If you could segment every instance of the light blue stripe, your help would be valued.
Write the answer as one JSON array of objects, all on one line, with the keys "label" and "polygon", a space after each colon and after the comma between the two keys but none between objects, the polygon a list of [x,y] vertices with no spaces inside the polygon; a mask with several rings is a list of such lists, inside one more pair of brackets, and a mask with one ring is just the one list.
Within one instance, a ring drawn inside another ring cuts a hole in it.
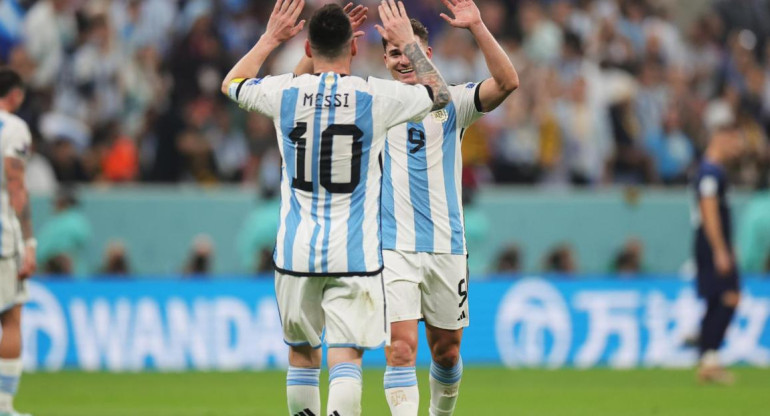
[{"label": "light blue stripe", "polygon": [[442,367],[438,364],[433,361],[431,362],[430,373],[432,377],[441,383],[449,385],[457,383],[461,379],[463,371],[463,366],[461,358],[454,367],[450,368],[446,368]]},{"label": "light blue stripe", "polygon": [[329,375],[329,381],[333,380],[340,377],[345,377],[354,378],[360,380],[362,379],[362,372],[361,367],[354,364],[348,363],[341,363],[331,368]]},{"label": "light blue stripe", "polygon": [[[328,262],[329,238],[331,227],[331,203],[333,195],[332,193],[327,193],[324,209],[324,236],[322,244],[322,271],[326,274],[328,271]],[[336,107],[333,102],[329,110],[328,121],[327,125],[334,125]],[[333,101],[337,90],[339,75],[335,74],[334,77],[334,84],[332,85],[330,94]]]},{"label": "light blue stripe", "polygon": [[434,227],[431,215],[430,196],[428,175],[427,146],[423,146],[421,150],[415,153],[411,153],[409,148],[412,144],[408,141],[411,129],[416,129],[425,133],[423,123],[417,123],[409,122],[407,125],[407,142],[406,140],[409,177],[410,200],[414,209],[415,239],[415,251],[423,251],[432,252],[434,248]]},{"label": "light blue stripe", "polygon": [[316,387],[320,385],[318,380],[304,381],[306,380],[287,380],[286,386],[312,386]]},{"label": "light blue stripe", "polygon": [[286,170],[282,176],[282,180],[286,179],[289,183],[288,184],[290,202],[289,207],[289,211],[286,216],[284,226],[285,230],[283,246],[283,250],[284,264],[280,267],[286,270],[293,270],[293,247],[299,225],[301,221],[301,208],[291,183],[292,179],[296,173],[296,148],[289,136],[294,127],[296,105],[299,92],[298,88],[291,88],[283,92],[281,104],[281,132]]},{"label": "light blue stripe", "polygon": [[[318,202],[320,191],[319,174],[320,141],[321,119],[323,108],[323,97],[319,100],[317,95],[315,103],[316,106],[314,118],[313,139],[312,154],[305,156],[312,158],[312,168],[311,173],[314,192],[313,193],[313,199],[311,211],[311,218],[314,223],[314,228],[310,243],[309,251],[308,269],[310,273],[315,273],[316,242],[320,231],[320,226],[317,218]],[[320,80],[318,94],[322,96],[325,90],[326,82],[326,78],[325,73],[320,75]]]},{"label": "light blue stripe", "polygon": [[397,222],[395,218],[395,198],[393,186],[392,169],[392,163],[388,140],[386,140],[385,145],[383,166],[382,197],[381,205],[382,219],[382,239],[383,249],[392,250],[396,248],[397,234]]},{"label": "light blue stripe", "polygon": [[443,124],[444,135],[442,144],[443,160],[443,171],[451,232],[451,248],[452,254],[464,254],[463,237],[463,226],[458,199],[457,188],[455,178],[456,147],[457,143],[456,127],[457,121],[455,105],[451,101],[444,110],[448,112],[448,118]]},{"label": "light blue stripe", "polygon": [[0,376],[0,391],[11,395],[15,395],[18,389],[19,382],[20,376]]},{"label": "light blue stripe", "polygon": [[[347,260],[348,264],[348,272],[367,272],[365,257],[365,249],[364,243],[363,227],[365,218],[366,186],[368,178],[369,159],[372,147],[373,133],[372,106],[372,95],[356,90],[356,126],[364,133],[361,139],[362,147],[360,181],[354,192],[350,195],[351,201],[348,222]],[[380,257],[378,268],[382,265],[381,259],[380,230],[378,230],[377,250]],[[375,268],[370,266],[373,271]]]},{"label": "light blue stripe", "polygon": [[387,366],[384,378],[384,385],[385,389],[404,387],[410,387],[416,385],[417,383],[416,371],[414,366],[408,367],[395,367]]}]

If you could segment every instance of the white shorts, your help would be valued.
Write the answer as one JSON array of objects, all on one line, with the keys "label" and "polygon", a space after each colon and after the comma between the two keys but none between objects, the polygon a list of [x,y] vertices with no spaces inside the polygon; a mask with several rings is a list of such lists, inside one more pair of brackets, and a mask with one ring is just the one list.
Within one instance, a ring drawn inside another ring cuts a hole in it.
[{"label": "white shorts", "polygon": [[389,325],[387,325],[383,275],[346,277],[299,277],[275,272],[275,289],[285,341],[288,345],[295,346],[309,345],[315,348],[319,348],[324,341],[328,347],[347,347],[361,349],[371,349],[380,348],[389,343]]},{"label": "white shorts", "polygon": [[467,257],[462,255],[427,253],[383,250],[384,275],[390,322],[424,319],[427,324],[442,329],[455,330],[469,326],[468,287]]},{"label": "white shorts", "polygon": [[0,258],[0,312],[4,312],[16,305],[25,303],[29,298],[26,281],[18,280],[18,269],[16,257],[9,257],[7,258]]}]

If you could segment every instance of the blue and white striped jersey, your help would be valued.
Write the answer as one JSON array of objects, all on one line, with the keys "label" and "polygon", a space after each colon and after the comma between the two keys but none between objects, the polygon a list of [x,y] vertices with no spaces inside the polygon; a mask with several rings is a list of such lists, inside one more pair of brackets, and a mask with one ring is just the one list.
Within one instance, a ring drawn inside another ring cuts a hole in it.
[{"label": "blue and white striped jersey", "polygon": [[411,120],[421,120],[430,112],[433,103],[427,88],[373,78],[366,79],[330,73],[296,76],[289,74],[258,79],[236,80],[230,86],[228,95],[246,109],[259,112],[273,119],[283,160],[280,217],[274,260],[279,272],[304,276],[369,275],[379,273],[382,268],[380,215],[381,171],[379,158],[385,143],[387,129]]},{"label": "blue and white striped jersey", "polygon": [[4,111],[0,111],[0,156],[0,174],[2,178],[2,184],[0,188],[0,257],[19,256],[23,255],[24,245],[20,223],[10,201],[7,189],[7,179],[5,175],[5,158],[10,157],[19,159],[26,163],[31,154],[31,136],[27,125],[22,119],[15,115]]},{"label": "blue and white striped jersey", "polygon": [[382,210],[383,248],[387,250],[453,254],[466,254],[462,200],[462,167],[461,140],[466,128],[483,115],[480,109],[478,90],[480,84],[467,83],[449,87],[453,101],[444,109],[432,112],[423,121],[406,123],[389,129],[384,158]]}]

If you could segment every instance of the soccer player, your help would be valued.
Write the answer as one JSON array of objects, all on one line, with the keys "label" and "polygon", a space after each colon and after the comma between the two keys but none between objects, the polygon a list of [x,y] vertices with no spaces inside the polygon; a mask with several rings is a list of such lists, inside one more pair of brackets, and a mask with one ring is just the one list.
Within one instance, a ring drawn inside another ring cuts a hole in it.
[{"label": "soccer player", "polygon": [[14,410],[13,402],[20,380],[23,366],[21,358],[22,343],[21,336],[21,319],[22,305],[28,298],[26,280],[35,272],[36,266],[35,254],[36,242],[33,236],[29,202],[25,182],[25,164],[30,156],[31,136],[25,121],[13,114],[21,105],[25,96],[22,78],[15,72],[7,68],[0,68],[0,148],[2,152],[2,187],[0,191],[0,302],[0,324],[2,328],[2,335],[0,339],[0,416],[25,416]]},{"label": "soccer player", "polygon": [[290,347],[287,392],[290,415],[321,415],[318,383],[322,341],[328,346],[327,362],[330,368],[330,384],[326,415],[357,416],[361,413],[361,359],[363,350],[382,347],[388,339],[382,269],[380,215],[381,174],[379,156],[384,146],[387,129],[410,120],[420,120],[430,112],[445,107],[450,99],[448,88],[420,47],[401,2],[383,2],[379,9],[383,25],[376,27],[384,37],[403,50],[415,64],[418,85],[406,85],[399,82],[349,76],[351,62],[358,49],[349,18],[340,6],[331,4],[318,9],[310,20],[306,54],[313,58],[314,73],[297,76],[290,74],[254,79],[269,53],[301,31],[305,21],[296,23],[304,5],[304,0],[283,0],[276,3],[264,34],[256,45],[232,69],[223,83],[223,91],[247,110],[260,112],[274,120],[283,161],[279,229],[274,257],[276,269],[275,286],[285,340]]},{"label": "soccer player", "polygon": [[743,149],[743,138],[735,122],[734,115],[727,105],[716,105],[709,113],[708,123],[711,137],[703,159],[698,169],[694,182],[697,207],[694,213],[694,222],[696,226],[695,251],[697,270],[697,287],[699,295],[706,301],[707,309],[702,321],[699,342],[700,359],[698,373],[698,379],[702,382],[729,384],[733,382],[733,376],[720,365],[717,352],[723,342],[725,334],[739,301],[739,277],[732,245],[733,244],[731,212],[727,197],[728,183],[725,167],[742,155]]},{"label": "soccer player", "polygon": [[[473,0],[442,0],[453,16],[442,13],[441,17],[454,27],[468,29],[475,39],[484,57],[492,77],[479,83],[470,82],[450,87],[452,102],[444,109],[433,112],[421,121],[404,123],[389,130],[384,154],[382,211],[384,275],[392,337],[390,346],[386,348],[387,367],[384,377],[385,394],[393,416],[418,415],[419,396],[415,367],[418,338],[418,319],[424,319],[428,344],[432,355],[430,374],[430,415],[451,415],[454,411],[463,369],[460,350],[463,328],[468,326],[468,277],[462,205],[461,173],[462,167],[461,140],[466,128],[483,115],[499,106],[519,85],[518,75],[509,58],[482,21],[479,10]],[[410,85],[417,83],[416,64],[399,45],[383,38],[385,64],[395,79]],[[426,27],[412,19],[413,29],[428,57],[432,55]]]}]

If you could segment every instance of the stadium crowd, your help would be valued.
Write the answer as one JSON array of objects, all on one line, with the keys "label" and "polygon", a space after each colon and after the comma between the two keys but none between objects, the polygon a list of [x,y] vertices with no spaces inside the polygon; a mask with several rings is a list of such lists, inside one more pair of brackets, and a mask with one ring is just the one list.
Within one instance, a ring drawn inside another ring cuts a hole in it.
[{"label": "stadium crowd", "polygon": [[[683,184],[705,146],[707,118],[721,106],[733,108],[751,148],[735,172],[736,182],[750,186],[766,184],[769,164],[770,98],[770,0],[718,0],[699,9],[694,1],[685,19],[674,11],[675,2],[663,0],[477,0],[487,25],[508,50],[522,78],[521,88],[500,108],[467,131],[463,152],[470,184],[513,183],[554,185]],[[31,190],[51,193],[59,184],[148,182],[241,183],[274,183],[279,162],[272,123],[259,115],[237,112],[219,93],[219,84],[228,66],[252,46],[262,31],[270,10],[263,1],[159,0],[6,0],[0,3],[0,61],[21,72],[29,86],[28,98],[21,114],[33,129],[35,155],[28,171]],[[439,16],[444,6],[437,0],[409,1],[410,13],[429,26],[435,61],[450,83],[484,79],[488,75],[472,39],[464,31],[448,29]],[[372,7],[353,72],[386,77],[379,35],[373,28],[377,7]],[[270,60],[266,72],[291,72],[303,52],[301,35]],[[308,1],[307,14],[324,1]],[[378,2],[363,0],[370,7]]]}]

